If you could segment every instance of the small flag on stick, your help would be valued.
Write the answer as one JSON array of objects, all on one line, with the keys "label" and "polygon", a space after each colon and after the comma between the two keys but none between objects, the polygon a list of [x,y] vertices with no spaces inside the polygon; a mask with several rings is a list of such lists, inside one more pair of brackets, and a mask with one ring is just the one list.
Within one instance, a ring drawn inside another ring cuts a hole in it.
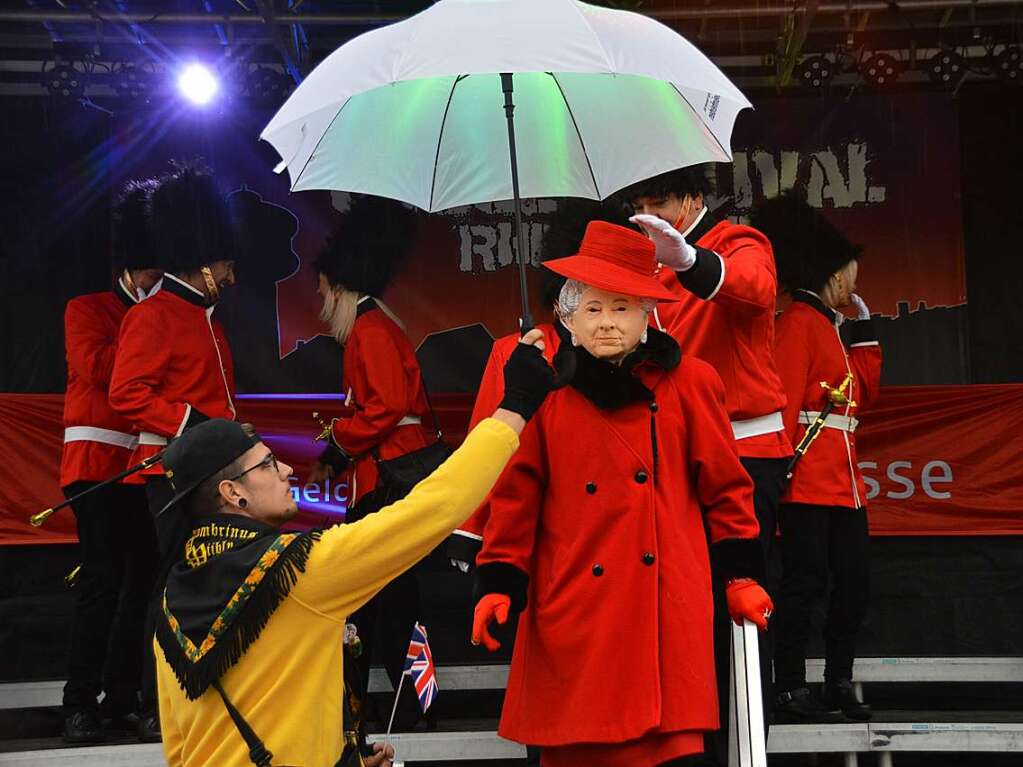
[{"label": "small flag on stick", "polygon": [[422,709],[425,713],[433,701],[438,691],[438,687],[432,655],[428,642],[426,629],[417,622],[414,627],[410,644],[406,655],[405,670],[410,676],[415,688]]}]

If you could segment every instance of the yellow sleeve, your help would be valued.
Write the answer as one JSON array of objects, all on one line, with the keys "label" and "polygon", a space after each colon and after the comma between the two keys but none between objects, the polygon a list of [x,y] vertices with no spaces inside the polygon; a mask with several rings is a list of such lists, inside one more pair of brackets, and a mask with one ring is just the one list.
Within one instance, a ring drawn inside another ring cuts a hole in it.
[{"label": "yellow sleeve", "polygon": [[512,428],[497,420],[488,417],[474,428],[460,447],[433,473],[417,485],[407,497],[355,523],[336,527],[324,532],[320,541],[313,546],[306,568],[290,595],[312,609],[341,621],[361,606],[385,585],[421,559],[443,540],[482,503],[518,446],[518,437]]},{"label": "yellow sleeve", "polygon": [[159,713],[163,748],[168,767],[183,767],[183,738],[176,725],[170,713],[174,710],[174,705],[167,693],[166,683],[163,677],[165,671],[169,671],[162,649],[154,637],[152,641],[157,669],[158,697],[158,709]]}]

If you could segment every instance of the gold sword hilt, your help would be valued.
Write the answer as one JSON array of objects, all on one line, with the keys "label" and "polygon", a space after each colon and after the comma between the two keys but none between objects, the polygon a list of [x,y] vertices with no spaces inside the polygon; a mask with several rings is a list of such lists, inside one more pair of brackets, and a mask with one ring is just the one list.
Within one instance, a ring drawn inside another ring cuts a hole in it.
[{"label": "gold sword hilt", "polygon": [[317,441],[328,441],[332,432],[332,425],[324,422],[320,416],[319,412],[313,412],[312,417],[318,422],[322,429],[319,435],[314,439]]},{"label": "gold sword hilt", "polygon": [[68,588],[73,588],[76,584],[82,566],[79,564],[72,569],[64,578],[64,582]]},{"label": "gold sword hilt", "polygon": [[853,374],[849,372],[838,387],[832,387],[825,381],[819,381],[820,387],[826,391],[829,399],[836,407],[843,406],[856,407],[857,405],[855,401],[848,399],[846,393],[853,379]]}]

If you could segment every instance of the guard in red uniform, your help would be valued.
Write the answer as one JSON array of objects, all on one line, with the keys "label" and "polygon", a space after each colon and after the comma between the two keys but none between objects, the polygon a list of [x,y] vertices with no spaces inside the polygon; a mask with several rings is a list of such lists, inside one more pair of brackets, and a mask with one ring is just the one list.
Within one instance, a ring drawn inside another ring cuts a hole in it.
[{"label": "guard in red uniform", "polygon": [[[704,197],[712,191],[707,166],[695,166],[665,173],[639,183],[619,193],[637,212],[633,218],[658,245],[659,280],[679,300],[659,308],[653,319],[679,342],[683,351],[712,364],[724,383],[726,405],[741,461],[754,483],[754,502],[766,561],[770,561],[784,472],[792,450],[783,425],[784,392],[773,359],[777,282],[771,245],[759,230],[718,219],[707,209]],[[715,578],[715,635],[718,682],[723,687],[728,683],[730,637],[721,579]],[[759,643],[764,701],[771,701],[771,641],[765,633]],[[727,696],[722,696],[722,734],[710,750],[720,764],[726,763]]]},{"label": "guard in red uniform", "polygon": [[559,313],[571,335],[556,357],[575,356],[575,372],[570,385],[551,393],[523,435],[520,447],[490,495],[490,516],[477,562],[473,641],[497,648],[486,627],[493,620],[503,624],[511,611],[521,611],[499,733],[505,738],[541,746],[541,764],[597,767],[636,764],[660,765],[704,751],[703,733],[719,726],[713,660],[711,576],[704,517],[710,526],[711,555],[728,581],[728,602],[735,620],[747,618],[766,628],[771,602],[754,579],[762,576],[763,560],[752,502],[752,483],[737,458],[719,377],[707,363],[680,352],[676,340],[646,323],[655,302],[675,299],[655,278],[654,245],[635,231],[596,220],[590,224],[577,255],[548,262],[547,267],[569,278],[559,297]]},{"label": "guard in red uniform", "polygon": [[[158,556],[154,529],[141,488],[116,483],[94,491],[72,504],[77,526],[81,567],[76,581],[68,675],[63,694],[64,738],[70,742],[91,742],[104,738],[102,719],[120,719],[136,711],[143,659],[143,629],[147,603],[155,576]],[[151,182],[131,182],[114,208],[113,261],[117,277],[112,290],[72,298],[65,309],[65,337],[68,371],[64,413],[65,434],[59,481],[67,498],[76,495],[123,471],[135,442],[131,423],[110,409],[107,393],[114,364],[119,328],[127,310],[155,290],[162,275],[147,232],[146,208]],[[101,690],[104,694],[102,710],[96,701]]]},{"label": "guard in red uniform", "polygon": [[[129,462],[136,463],[161,451],[168,441],[190,427],[209,418],[235,418],[233,364],[224,329],[212,316],[222,287],[234,284],[235,238],[227,203],[209,172],[197,167],[181,165],[159,179],[150,196],[151,232],[166,273],[159,293],[128,311],[122,323],[109,393],[110,404],[118,414],[131,422],[140,437]],[[159,462],[142,473],[150,512],[154,515],[162,554],[160,572],[149,610],[149,624],[154,630],[162,584],[188,532],[179,515],[157,515],[175,493]],[[159,722],[156,712],[155,668],[150,643],[143,683],[143,724],[151,739],[159,739]]]},{"label": "guard in red uniform", "polygon": [[[351,466],[350,506],[345,521],[351,524],[402,498],[403,491],[382,482],[377,465],[426,447],[435,440],[435,426],[414,348],[396,318],[380,299],[398,265],[413,247],[417,223],[415,214],[399,203],[378,197],[356,196],[341,220],[338,231],[316,261],[324,307],[320,315],[344,350],[342,384],[352,416],[332,419],[330,442],[309,480],[316,483]],[[414,567],[385,586],[372,600],[350,617],[361,637],[363,652],[355,662],[358,693],[365,699],[371,661],[384,664],[395,690],[399,686],[413,626],[420,617],[419,569]],[[419,719],[419,705],[413,688],[405,683],[395,722],[400,729],[410,728]]]},{"label": "guard in red uniform", "polygon": [[[627,226],[627,218],[621,205],[613,201],[597,202],[583,199],[567,198],[560,201],[545,230],[541,246],[541,258],[543,262],[572,255],[577,252],[589,221],[599,220]],[[499,403],[504,392],[503,367],[520,339],[520,334],[516,333],[495,340],[478,389],[469,425],[470,430],[480,421],[488,416]],[[482,537],[489,515],[489,507],[486,503],[449,538],[447,551],[454,564],[465,572],[470,569],[482,544]],[[557,319],[557,299],[566,278],[548,269],[543,269],[542,305],[552,308],[552,322],[539,323],[535,327],[544,333],[544,355],[548,362],[552,361],[562,341],[568,334],[561,322]]]},{"label": "guard in red uniform", "polygon": [[[764,204],[754,215],[754,224],[769,236],[774,246],[781,285],[792,292],[793,302],[777,322],[776,362],[786,391],[785,427],[794,445],[799,444],[830,398],[821,381],[843,393],[815,439],[796,464],[781,505],[779,517],[784,570],[776,626],[776,715],[779,721],[834,721],[844,716],[859,720],[870,719],[870,709],[855,698],[851,684],[856,636],[866,611],[869,589],[868,533],[865,486],[858,466],[854,435],[858,415],[875,400],[880,382],[881,353],[867,307],[854,292],[860,251],[821,215],[792,192]],[[822,701],[814,700],[806,686],[805,661],[813,610],[822,601],[827,602],[825,686]],[[853,304],[859,319],[844,323],[840,308]]]}]

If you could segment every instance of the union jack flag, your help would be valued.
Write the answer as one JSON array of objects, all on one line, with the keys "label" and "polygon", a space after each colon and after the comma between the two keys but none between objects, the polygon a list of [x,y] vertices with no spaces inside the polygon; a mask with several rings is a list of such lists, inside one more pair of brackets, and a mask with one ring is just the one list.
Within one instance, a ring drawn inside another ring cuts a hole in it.
[{"label": "union jack flag", "polygon": [[414,684],[421,707],[424,714],[432,703],[438,691],[438,687],[432,655],[428,642],[426,629],[417,622],[414,627],[404,666],[404,671],[409,674]]}]

